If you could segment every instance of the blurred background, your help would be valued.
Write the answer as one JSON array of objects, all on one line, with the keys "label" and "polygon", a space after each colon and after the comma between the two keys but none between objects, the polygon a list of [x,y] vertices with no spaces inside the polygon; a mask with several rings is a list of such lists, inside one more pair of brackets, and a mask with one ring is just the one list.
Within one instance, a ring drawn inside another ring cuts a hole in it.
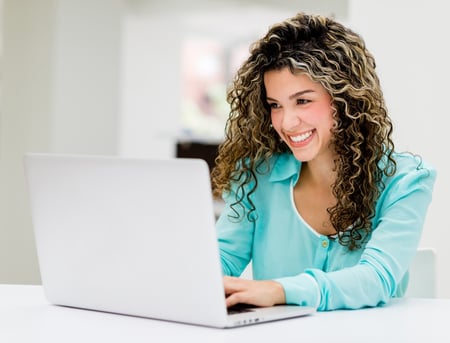
[{"label": "blurred background", "polygon": [[225,100],[225,89],[235,70],[247,55],[249,44],[260,37],[270,25],[301,11],[331,15],[362,35],[370,51],[374,54],[389,110],[395,125],[394,136],[398,149],[416,152],[438,169],[438,176],[433,199],[425,225],[421,247],[433,247],[437,254],[437,296],[450,298],[450,274],[445,266],[450,260],[450,252],[446,244],[450,239],[450,225],[446,218],[446,197],[450,190],[450,164],[447,158],[447,124],[450,113],[448,101],[450,72],[447,63],[450,52],[447,35],[446,1],[368,0],[192,0],[0,0],[0,283],[39,284],[40,280],[23,169],[23,153],[28,152],[45,152],[119,155],[137,157],[199,156],[211,161],[221,140],[228,109]]}]

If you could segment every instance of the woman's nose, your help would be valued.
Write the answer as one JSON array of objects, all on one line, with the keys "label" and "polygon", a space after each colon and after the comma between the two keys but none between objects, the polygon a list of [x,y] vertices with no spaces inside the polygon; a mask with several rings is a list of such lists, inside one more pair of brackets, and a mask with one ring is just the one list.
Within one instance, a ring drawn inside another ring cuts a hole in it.
[{"label": "woman's nose", "polygon": [[290,130],[299,126],[301,122],[302,122],[300,113],[297,111],[293,109],[285,109],[283,117],[283,126],[285,130]]}]

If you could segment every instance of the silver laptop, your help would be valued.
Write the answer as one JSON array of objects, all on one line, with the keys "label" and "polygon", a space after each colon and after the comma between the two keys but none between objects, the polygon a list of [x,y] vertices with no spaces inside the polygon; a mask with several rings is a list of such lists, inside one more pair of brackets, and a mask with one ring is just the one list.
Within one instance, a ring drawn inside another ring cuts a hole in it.
[{"label": "silver laptop", "polygon": [[89,156],[46,154],[26,154],[24,159],[29,191],[33,223],[42,282],[48,300],[53,304],[214,327],[231,327],[305,315],[315,312],[314,308],[295,306],[280,306],[248,309],[241,313],[229,314],[226,307],[217,239],[209,170],[205,161],[198,159],[172,159],[162,160],[138,159],[108,156]]}]

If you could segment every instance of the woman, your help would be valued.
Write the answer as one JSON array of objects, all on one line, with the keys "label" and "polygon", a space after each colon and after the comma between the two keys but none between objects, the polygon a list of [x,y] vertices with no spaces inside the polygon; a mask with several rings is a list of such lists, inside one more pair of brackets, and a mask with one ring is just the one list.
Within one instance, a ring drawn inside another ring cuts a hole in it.
[{"label": "woman", "polygon": [[[265,36],[253,45],[248,58],[238,71],[228,95],[231,111],[227,124],[225,141],[221,144],[212,177],[215,196],[223,196],[225,208],[217,223],[227,305],[242,303],[264,306],[286,303],[313,306],[320,311],[346,308],[353,309],[386,303],[390,298],[403,295],[407,286],[407,271],[418,246],[436,175],[435,171],[418,157],[408,153],[396,153],[392,137],[392,128],[375,68],[375,62],[360,36],[329,17],[300,14],[272,27]],[[253,281],[237,278],[252,260]]]}]

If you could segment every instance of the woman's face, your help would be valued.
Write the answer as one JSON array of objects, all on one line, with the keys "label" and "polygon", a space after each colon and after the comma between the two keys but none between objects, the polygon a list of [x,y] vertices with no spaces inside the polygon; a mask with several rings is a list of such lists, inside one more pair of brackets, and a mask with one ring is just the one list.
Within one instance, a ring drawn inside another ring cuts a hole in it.
[{"label": "woman's face", "polygon": [[266,100],[270,108],[272,125],[281,138],[289,147],[298,161],[309,162],[318,159],[333,159],[333,154],[329,147],[332,135],[333,117],[332,98],[320,83],[315,82],[305,73],[293,75],[288,67],[282,69],[267,71],[264,75],[264,83],[267,96]]}]

